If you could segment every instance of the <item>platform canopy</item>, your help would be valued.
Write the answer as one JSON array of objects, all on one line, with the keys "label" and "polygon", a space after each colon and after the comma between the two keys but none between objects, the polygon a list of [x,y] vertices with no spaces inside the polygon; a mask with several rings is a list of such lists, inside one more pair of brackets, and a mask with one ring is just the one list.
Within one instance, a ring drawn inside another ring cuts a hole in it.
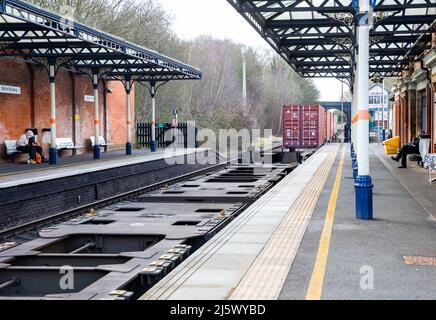
[{"label": "platform canopy", "polygon": [[[355,19],[355,9],[351,0],[281,0],[270,1],[248,0],[227,0],[286,61],[303,77],[315,78],[320,77],[333,77],[346,80],[349,84],[352,78],[356,44]],[[409,62],[419,56],[430,47],[431,31],[436,33],[436,0],[377,0],[375,8],[375,22],[370,34],[370,78],[377,78],[397,76],[408,66]]]},{"label": "platform canopy", "polygon": [[187,80],[201,79],[202,75],[200,70],[168,57],[157,52],[137,45],[61,16],[22,1],[14,0],[0,0],[0,56],[18,56],[45,65],[50,61],[55,61],[57,66],[63,66],[87,73],[91,72],[98,72],[110,80],[122,80],[128,78],[139,81],[154,81]]}]

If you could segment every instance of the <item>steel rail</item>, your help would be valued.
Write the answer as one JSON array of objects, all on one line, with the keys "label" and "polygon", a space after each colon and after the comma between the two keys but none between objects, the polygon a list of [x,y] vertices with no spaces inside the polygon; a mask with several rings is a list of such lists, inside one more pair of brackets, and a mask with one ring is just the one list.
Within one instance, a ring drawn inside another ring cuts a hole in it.
[{"label": "steel rail", "polygon": [[0,241],[6,240],[24,233],[30,232],[41,227],[69,220],[72,218],[86,214],[92,210],[96,210],[112,204],[120,202],[129,198],[135,197],[160,188],[165,186],[170,185],[193,178],[193,177],[200,176],[212,171],[215,171],[230,164],[232,161],[227,161],[185,174],[171,178],[149,185],[139,188],[114,196],[93,202],[82,206],[45,217],[0,231]]}]

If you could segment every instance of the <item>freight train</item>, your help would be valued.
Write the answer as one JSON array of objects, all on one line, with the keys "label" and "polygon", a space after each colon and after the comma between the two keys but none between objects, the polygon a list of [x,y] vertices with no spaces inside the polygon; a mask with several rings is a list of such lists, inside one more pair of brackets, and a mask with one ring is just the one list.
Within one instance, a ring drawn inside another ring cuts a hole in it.
[{"label": "freight train", "polygon": [[297,104],[295,105],[287,105],[283,106],[283,144],[285,148],[301,148],[308,149],[317,148],[327,142],[335,139],[335,117],[334,113],[328,111],[320,105],[307,105]]}]

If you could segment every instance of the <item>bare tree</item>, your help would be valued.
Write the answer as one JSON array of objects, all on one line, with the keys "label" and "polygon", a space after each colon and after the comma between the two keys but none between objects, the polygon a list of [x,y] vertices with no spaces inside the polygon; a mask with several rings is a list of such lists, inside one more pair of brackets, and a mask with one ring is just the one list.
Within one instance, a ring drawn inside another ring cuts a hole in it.
[{"label": "bare tree", "polygon": [[[256,51],[249,48],[247,59],[248,107],[248,116],[242,115],[242,76],[241,45],[228,40],[215,39],[209,36],[201,36],[191,41],[184,41],[178,38],[171,29],[171,16],[165,12],[156,0],[33,0],[32,2],[71,18],[143,46],[156,50],[200,68],[203,72],[203,79],[199,81],[179,81],[171,82],[160,88],[157,95],[157,119],[161,122],[171,121],[173,107],[180,110],[180,121],[195,120],[199,126],[214,128],[240,128],[250,126],[256,123],[259,128],[272,128],[276,134],[280,134],[282,109],[282,105],[295,103],[297,98],[300,103],[314,103],[320,94],[311,81],[301,78],[276,54],[271,50]],[[149,92],[145,85],[135,85],[136,107],[136,119],[140,122],[150,121],[151,103]]]}]

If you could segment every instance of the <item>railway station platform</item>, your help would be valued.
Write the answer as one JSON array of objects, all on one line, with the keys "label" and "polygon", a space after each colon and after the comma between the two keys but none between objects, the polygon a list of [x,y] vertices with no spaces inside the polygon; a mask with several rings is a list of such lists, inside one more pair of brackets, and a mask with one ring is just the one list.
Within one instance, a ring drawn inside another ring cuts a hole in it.
[{"label": "railway station platform", "polygon": [[156,152],[152,152],[143,150],[138,151],[132,156],[126,156],[124,151],[113,151],[103,155],[102,160],[94,160],[91,154],[82,155],[73,157],[60,158],[59,165],[55,166],[51,166],[47,163],[39,165],[18,164],[14,163],[4,163],[0,164],[0,189],[19,185],[62,178],[70,176],[83,174],[125,166],[162,160],[168,157],[175,157],[192,154],[198,152],[204,152],[204,149],[179,149],[178,151],[172,152],[161,150]]},{"label": "railway station platform", "polygon": [[349,145],[329,144],[320,149],[304,163],[286,177],[168,275],[140,299],[147,300],[228,300],[349,299],[436,299],[433,283],[436,281],[436,224],[435,216],[436,200],[436,186],[427,184],[425,169],[411,166],[406,170],[397,168],[398,164],[385,155],[380,145],[371,145],[370,165],[374,184],[374,221],[356,220],[354,206],[354,192]]},{"label": "railway station platform", "polygon": [[[56,166],[49,165],[48,161],[45,163],[32,165],[28,164],[10,161],[6,161],[0,162],[0,176],[12,175],[20,173],[33,172],[37,171],[57,168],[63,166],[67,166],[78,165],[91,162],[120,159],[121,158],[125,158],[129,159],[133,156],[126,156],[125,150],[110,150],[112,151],[105,152],[101,154],[101,159],[97,160],[93,159],[93,155],[89,153],[80,155],[59,157],[58,162]],[[133,157],[152,155],[155,154],[145,148],[140,150],[135,150]]]}]

